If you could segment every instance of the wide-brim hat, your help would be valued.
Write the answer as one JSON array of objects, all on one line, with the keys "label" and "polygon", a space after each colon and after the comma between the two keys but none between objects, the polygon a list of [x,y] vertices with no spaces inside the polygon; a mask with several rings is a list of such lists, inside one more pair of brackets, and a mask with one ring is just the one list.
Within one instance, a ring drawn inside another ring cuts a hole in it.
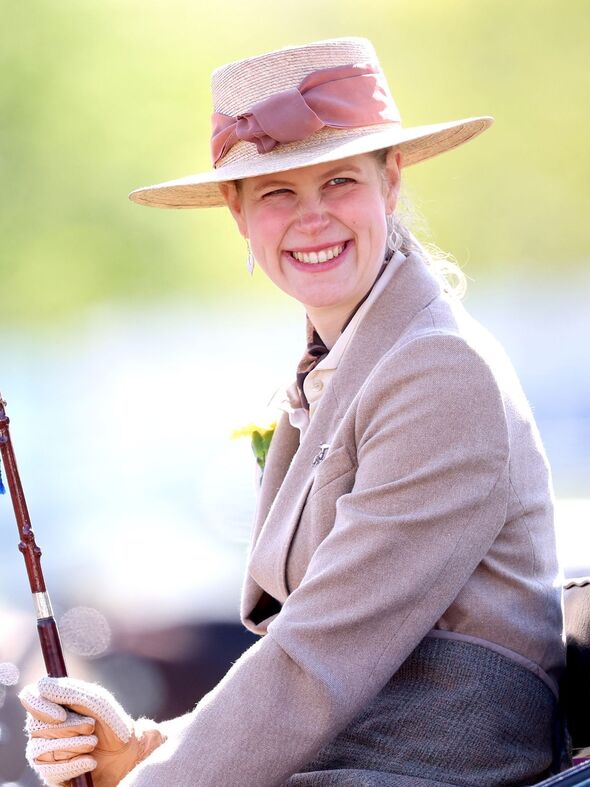
[{"label": "wide-brim hat", "polygon": [[339,38],[279,50],[222,66],[212,74],[213,121],[212,150],[214,165],[212,170],[133,190],[129,196],[136,203],[165,208],[186,208],[224,206],[218,184],[332,161],[393,146],[400,151],[403,168],[454,148],[477,136],[491,125],[494,118],[483,116],[404,128],[371,42],[362,38]]}]

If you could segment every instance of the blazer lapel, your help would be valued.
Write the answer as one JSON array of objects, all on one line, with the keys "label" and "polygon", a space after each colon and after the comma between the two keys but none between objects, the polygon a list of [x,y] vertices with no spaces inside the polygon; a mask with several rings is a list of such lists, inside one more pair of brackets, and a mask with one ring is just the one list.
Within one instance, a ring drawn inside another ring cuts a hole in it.
[{"label": "blazer lapel", "polygon": [[264,470],[260,489],[251,540],[252,545],[255,542],[275,497],[284,479],[290,464],[299,446],[300,438],[300,430],[290,425],[288,417],[284,412],[280,417],[272,439]]},{"label": "blazer lapel", "polygon": [[[285,573],[285,564],[293,533],[296,527],[313,481],[317,463],[322,447],[328,445],[337,425],[338,411],[332,385],[327,386],[322,399],[273,499],[267,514],[263,521],[264,512],[260,511],[259,529],[250,557],[249,572],[259,585],[281,602],[285,600],[288,594]],[[324,455],[329,448],[323,448]]]}]

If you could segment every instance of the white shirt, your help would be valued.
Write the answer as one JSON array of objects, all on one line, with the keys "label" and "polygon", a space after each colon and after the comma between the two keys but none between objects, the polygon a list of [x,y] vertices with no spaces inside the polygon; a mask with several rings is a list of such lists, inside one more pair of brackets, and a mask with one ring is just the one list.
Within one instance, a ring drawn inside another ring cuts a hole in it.
[{"label": "white shirt", "polygon": [[297,386],[295,381],[286,389],[286,400],[282,403],[282,407],[288,414],[291,425],[300,429],[302,437],[312,417],[330,380],[337,368],[360,324],[364,317],[390,281],[400,265],[406,258],[402,252],[397,251],[387,263],[385,270],[375,283],[369,295],[356,312],[329,352],[306,377],[303,384],[303,389],[309,404],[309,412],[301,405]]}]

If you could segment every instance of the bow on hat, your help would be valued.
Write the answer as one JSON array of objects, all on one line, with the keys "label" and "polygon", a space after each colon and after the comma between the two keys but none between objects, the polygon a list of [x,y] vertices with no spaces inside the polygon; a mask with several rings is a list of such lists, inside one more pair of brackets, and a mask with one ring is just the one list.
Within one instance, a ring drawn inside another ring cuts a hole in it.
[{"label": "bow on hat", "polygon": [[400,115],[388,89],[385,79],[379,67],[371,64],[361,64],[334,67],[318,70],[307,76],[298,87],[288,89],[255,103],[249,111],[235,117],[213,112],[212,121],[213,128],[211,145],[214,167],[238,141],[255,142],[259,154],[269,153],[277,144],[302,140],[324,127],[345,128],[359,127],[384,123],[400,123]]}]

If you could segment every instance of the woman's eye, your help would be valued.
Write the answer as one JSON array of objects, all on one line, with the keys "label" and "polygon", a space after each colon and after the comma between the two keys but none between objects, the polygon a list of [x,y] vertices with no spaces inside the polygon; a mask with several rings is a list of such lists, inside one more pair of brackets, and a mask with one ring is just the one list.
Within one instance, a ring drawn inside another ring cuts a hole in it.
[{"label": "woman's eye", "polygon": [[284,188],[282,189],[278,189],[267,192],[263,194],[263,198],[271,197],[274,196],[278,196],[291,193],[289,189]]},{"label": "woman's eye", "polygon": [[344,177],[336,177],[329,180],[328,183],[330,185],[339,185],[347,183],[351,183],[354,182],[352,178]]}]

